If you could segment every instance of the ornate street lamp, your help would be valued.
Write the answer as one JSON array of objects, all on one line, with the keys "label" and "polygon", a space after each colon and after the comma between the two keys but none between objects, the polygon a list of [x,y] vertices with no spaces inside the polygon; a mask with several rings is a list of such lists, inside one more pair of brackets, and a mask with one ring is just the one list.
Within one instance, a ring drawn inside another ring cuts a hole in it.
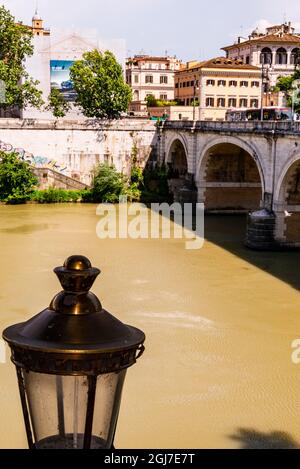
[{"label": "ornate street lamp", "polygon": [[266,92],[267,94],[269,87],[269,68],[266,64],[262,63],[261,68],[261,117],[261,121],[264,121],[264,104],[263,106],[264,96]]},{"label": "ornate street lamp", "polygon": [[49,307],[26,322],[9,327],[4,331],[3,336],[10,346],[12,354],[11,358],[16,367],[20,394],[29,448],[34,449],[60,448],[65,449],[103,449],[112,447],[119,413],[122,389],[127,368],[133,365],[143,352],[145,336],[143,332],[135,328],[124,324],[102,308],[101,304],[97,297],[89,291],[100,272],[98,268],[92,268],[90,261],[84,256],[72,256],[65,261],[64,266],[54,269],[63,288],[62,292],[55,296]]}]

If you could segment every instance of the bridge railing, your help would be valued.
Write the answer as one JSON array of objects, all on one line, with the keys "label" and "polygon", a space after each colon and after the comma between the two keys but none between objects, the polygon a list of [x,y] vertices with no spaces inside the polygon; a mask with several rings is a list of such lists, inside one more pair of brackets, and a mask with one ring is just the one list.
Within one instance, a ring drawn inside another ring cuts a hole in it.
[{"label": "bridge railing", "polygon": [[261,132],[275,131],[276,132],[285,132],[300,133],[300,122],[282,121],[278,122],[274,121],[234,121],[236,122],[220,121],[165,121],[163,125],[163,129],[168,129],[193,131],[232,131]]}]

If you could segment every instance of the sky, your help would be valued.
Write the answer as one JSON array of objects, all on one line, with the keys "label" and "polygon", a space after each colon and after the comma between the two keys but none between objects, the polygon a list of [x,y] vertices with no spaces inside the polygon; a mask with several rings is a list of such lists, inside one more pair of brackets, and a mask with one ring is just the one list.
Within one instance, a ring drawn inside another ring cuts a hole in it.
[{"label": "sky", "polygon": [[99,38],[107,39],[118,38],[125,39],[127,47],[127,55],[144,53],[146,54],[163,55],[167,52],[170,55],[175,55],[184,61],[191,60],[203,60],[222,55],[221,47],[232,44],[240,36],[246,37],[258,25],[261,29],[271,24],[279,24],[286,20],[296,25],[296,29],[300,32],[300,15],[299,0],[253,0],[249,1],[231,0],[99,0],[37,0],[0,0],[14,15],[18,19],[29,25],[37,3],[39,12],[45,21],[45,27],[84,29],[92,28],[97,30]]}]

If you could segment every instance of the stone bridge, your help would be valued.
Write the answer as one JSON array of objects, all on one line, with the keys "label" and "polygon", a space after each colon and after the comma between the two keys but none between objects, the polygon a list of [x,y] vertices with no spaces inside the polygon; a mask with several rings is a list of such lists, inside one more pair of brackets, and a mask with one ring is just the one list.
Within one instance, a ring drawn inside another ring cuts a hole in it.
[{"label": "stone bridge", "polygon": [[207,211],[218,212],[246,211],[252,213],[249,217],[247,237],[246,241],[249,246],[255,248],[300,247],[300,122],[215,122],[167,121],[159,128],[158,149],[158,159],[169,166],[172,176],[171,185],[176,200],[185,201],[196,195],[198,202],[204,202]]}]

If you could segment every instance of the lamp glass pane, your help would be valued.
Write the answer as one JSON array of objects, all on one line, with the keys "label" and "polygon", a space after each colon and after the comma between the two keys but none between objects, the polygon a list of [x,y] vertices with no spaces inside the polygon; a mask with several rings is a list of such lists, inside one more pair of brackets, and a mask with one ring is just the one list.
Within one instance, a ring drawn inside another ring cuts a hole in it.
[{"label": "lamp glass pane", "polygon": [[87,404],[88,386],[88,382],[87,377],[83,376],[74,377],[72,376],[61,376],[51,375],[29,372],[24,373],[25,384],[34,437],[37,448],[66,448],[75,449],[83,446],[83,438],[85,426]]},{"label": "lamp glass pane", "polygon": [[122,389],[126,374],[126,369],[118,373],[111,373],[98,376],[96,393],[95,406],[93,425],[93,430],[92,434],[104,441],[104,448],[111,448],[113,441],[118,418],[121,400]]},{"label": "lamp glass pane", "polygon": [[[83,449],[88,401],[88,376],[62,376],[50,375],[32,372],[23,372],[27,398],[36,449]],[[91,443],[91,449],[110,448],[112,444],[119,412],[122,389],[126,373],[126,369],[121,372],[99,375],[97,379]]]}]

